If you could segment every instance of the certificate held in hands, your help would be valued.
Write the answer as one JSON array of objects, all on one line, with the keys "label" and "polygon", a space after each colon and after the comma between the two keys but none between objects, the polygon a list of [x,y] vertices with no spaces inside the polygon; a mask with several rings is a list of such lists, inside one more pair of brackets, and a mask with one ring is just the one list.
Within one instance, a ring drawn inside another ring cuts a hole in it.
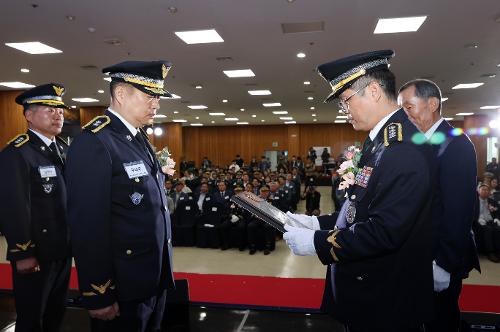
[{"label": "certificate held in hands", "polygon": [[254,215],[258,218],[264,221],[282,233],[287,232],[283,227],[287,224],[286,222],[289,218],[286,214],[263,199],[250,192],[242,192],[231,197],[231,202],[232,201]]}]

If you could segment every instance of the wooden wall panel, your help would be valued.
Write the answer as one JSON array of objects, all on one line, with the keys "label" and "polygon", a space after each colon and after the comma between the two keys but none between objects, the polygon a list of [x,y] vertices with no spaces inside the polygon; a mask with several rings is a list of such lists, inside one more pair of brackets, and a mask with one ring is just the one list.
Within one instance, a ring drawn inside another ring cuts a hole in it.
[{"label": "wooden wall panel", "polygon": [[[482,179],[485,169],[487,162],[487,139],[491,134],[487,136],[480,136],[474,135],[470,136],[470,138],[475,147],[476,151],[477,158],[478,178]],[[475,128],[488,127],[489,121],[489,117],[485,115],[474,115],[472,116],[468,116],[464,118],[464,130],[467,131],[468,129]]]},{"label": "wooden wall panel", "polygon": [[[287,126],[281,125],[270,125],[266,126],[241,126],[207,127],[183,127],[184,152],[186,160],[193,160],[198,166],[205,155],[216,165],[228,165],[235,157],[237,153],[248,163],[253,156],[259,160],[264,151],[269,150],[278,150],[276,151],[288,150],[288,131]],[[278,146],[273,148],[273,142],[277,142]]]},{"label": "wooden wall panel", "polygon": [[[335,156],[341,153],[344,148],[357,142],[363,142],[368,134],[361,132],[355,132],[350,125],[344,124],[327,125],[294,125],[290,126],[284,125],[252,126],[204,127],[183,127],[184,154],[187,160],[194,160],[197,166],[206,155],[215,165],[228,165],[237,153],[248,163],[254,155],[258,160],[265,150],[288,151],[290,156],[295,155],[305,157],[310,146],[331,146]],[[273,142],[277,142],[278,146],[273,148]]]},{"label": "wooden wall panel", "polygon": [[176,168],[179,172],[179,166],[181,158],[183,154],[183,141],[182,128],[181,124],[177,123],[165,123],[161,124],[157,124],[154,126],[162,128],[163,132],[162,136],[149,135],[149,138],[152,144],[156,149],[158,151],[162,149],[167,146],[172,155],[172,157],[177,163]]},{"label": "wooden wall panel", "polygon": [[103,115],[107,107],[97,106],[92,106],[90,107],[81,107],[80,110],[80,122],[81,126],[83,126],[96,117],[96,116]]},{"label": "wooden wall panel", "polygon": [[23,107],[15,103],[15,98],[23,91],[0,91],[0,151],[5,146],[7,142],[17,135],[26,132],[27,128],[27,123],[22,111]]},{"label": "wooden wall panel", "polygon": [[300,138],[301,140],[300,133],[300,125],[291,125],[287,127],[288,131],[288,152],[289,156],[293,156],[293,155],[297,156],[301,155]]},{"label": "wooden wall panel", "polygon": [[299,155],[304,159],[307,155],[307,152],[311,146],[330,146],[332,150],[331,155],[335,157],[341,154],[348,146],[353,145],[358,142],[362,145],[368,134],[367,132],[357,131],[353,130],[351,124],[305,124],[300,126],[300,151]]}]

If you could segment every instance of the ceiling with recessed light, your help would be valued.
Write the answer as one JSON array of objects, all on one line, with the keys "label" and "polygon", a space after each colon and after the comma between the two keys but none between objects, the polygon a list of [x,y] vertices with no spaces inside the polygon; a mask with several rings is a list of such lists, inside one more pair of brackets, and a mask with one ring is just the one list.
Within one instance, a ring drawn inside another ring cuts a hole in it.
[{"label": "ceiling with recessed light", "polygon": [[[109,0],[103,1],[17,0],[2,3],[0,15],[0,82],[20,82],[35,85],[53,81],[63,83],[67,88],[66,103],[80,107],[86,105],[106,105],[109,100],[108,84],[99,69],[124,60],[169,60],[174,64],[166,80],[167,89],[181,98],[160,101],[159,122],[186,120],[183,125],[197,124],[212,125],[306,123],[333,123],[342,119],[335,104],[325,104],[321,101],[329,94],[329,86],[314,72],[317,65],[351,54],[372,50],[391,48],[397,52],[390,64],[397,77],[399,85],[413,78],[428,78],[437,82],[448,99],[444,104],[444,116],[461,119],[458,113],[497,114],[497,110],[490,106],[500,105],[500,10],[497,0],[481,0],[480,4],[469,0],[378,0],[333,1],[329,0],[254,0],[250,1],[236,0],[196,1],[192,0]],[[410,17],[426,16],[416,32],[373,34],[380,19]],[[29,54],[4,44],[39,41],[63,53]],[[205,29],[205,35],[214,39],[214,43],[188,44],[181,40],[181,33]],[[224,71],[248,69],[256,76],[230,78]],[[454,89],[458,84],[484,83],[474,89]],[[76,102],[72,98],[82,98],[98,100],[93,102]],[[0,90],[12,89],[1,85]]]}]

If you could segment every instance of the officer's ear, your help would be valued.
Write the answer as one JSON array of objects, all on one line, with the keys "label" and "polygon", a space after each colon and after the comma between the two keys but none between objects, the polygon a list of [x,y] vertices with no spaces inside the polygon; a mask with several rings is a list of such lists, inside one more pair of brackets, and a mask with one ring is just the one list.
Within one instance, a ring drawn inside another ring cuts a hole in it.
[{"label": "officer's ear", "polygon": [[114,101],[121,105],[124,104],[126,97],[129,93],[129,88],[128,84],[123,84],[119,83],[114,86],[113,93],[113,97]]},{"label": "officer's ear", "polygon": [[439,108],[440,104],[439,99],[435,97],[430,97],[427,102],[430,109],[432,113],[437,112],[439,112]]},{"label": "officer's ear", "polygon": [[383,93],[382,87],[375,81],[371,81],[366,88],[366,92],[375,102],[379,102],[384,92]]}]

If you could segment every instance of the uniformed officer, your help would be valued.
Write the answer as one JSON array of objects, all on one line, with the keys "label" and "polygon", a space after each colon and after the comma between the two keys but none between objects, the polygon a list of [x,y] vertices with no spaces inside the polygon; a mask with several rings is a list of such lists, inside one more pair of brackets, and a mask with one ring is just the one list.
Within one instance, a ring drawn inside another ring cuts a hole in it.
[{"label": "uniformed officer", "polygon": [[426,331],[458,331],[460,323],[460,312],[458,301],[462,287],[462,279],[467,278],[470,271],[475,268],[480,271],[479,262],[473,234],[471,228],[477,217],[477,203],[476,184],[477,166],[474,146],[466,134],[452,136],[453,128],[446,120],[441,117],[441,91],[433,81],[418,79],[405,83],[399,90],[398,101],[407,113],[410,119],[421,131],[433,148],[435,155],[434,165],[437,169],[437,180],[434,184],[434,200],[432,208],[433,232],[433,269],[434,281],[435,317],[426,327]]},{"label": "uniformed officer", "polygon": [[66,220],[66,188],[64,180],[64,167],[67,144],[57,136],[61,133],[64,119],[63,112],[67,108],[62,99],[65,89],[61,84],[50,83],[36,87],[23,93],[16,98],[16,103],[22,105],[29,128],[27,132],[12,139],[0,155],[0,168],[3,179],[0,194],[0,209],[1,227],[7,239],[7,259],[11,262],[15,303],[17,312],[16,331],[59,331],[64,316],[67,290],[71,265],[71,260]]},{"label": "uniformed officer", "polygon": [[104,115],[97,117],[84,126],[82,134],[76,137],[68,153],[67,176],[69,226],[74,237],[73,249],[84,306],[90,311],[92,331],[156,331],[160,329],[165,303],[166,290],[174,287],[172,267],[171,224],[163,185],[164,179],[160,165],[142,127],[153,123],[153,118],[159,108],[159,97],[171,95],[164,89],[164,80],[171,65],[168,61],[126,61],[102,70],[111,77],[111,103]]},{"label": "uniformed officer", "polygon": [[336,318],[345,324],[348,331],[419,331],[432,314],[432,287],[431,222],[429,217],[431,172],[430,167],[430,151],[428,146],[414,144],[411,139],[419,131],[408,119],[403,109],[399,109],[396,100],[395,77],[388,67],[388,61],[394,53],[391,49],[355,55],[318,66],[318,71],[331,85],[333,91],[325,101],[340,98],[339,106],[347,115],[355,130],[369,131],[369,136],[363,147],[361,159],[358,164],[359,170],[355,176],[355,183],[348,188],[348,198],[341,209],[339,217],[298,217],[294,224],[299,227],[286,226],[288,231],[283,237],[296,255],[317,255],[323,264],[331,264],[331,284],[333,292],[333,312]]}]

